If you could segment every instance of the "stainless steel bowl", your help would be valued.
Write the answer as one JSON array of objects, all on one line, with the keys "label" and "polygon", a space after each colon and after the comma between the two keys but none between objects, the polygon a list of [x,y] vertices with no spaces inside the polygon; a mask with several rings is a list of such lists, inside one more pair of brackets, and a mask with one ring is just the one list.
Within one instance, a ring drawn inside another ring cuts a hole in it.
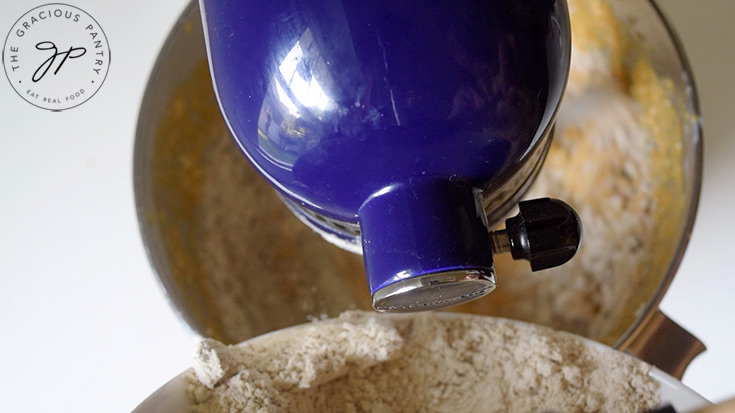
[{"label": "stainless steel bowl", "polygon": [[[360,257],[328,244],[293,217],[274,192],[249,164],[229,135],[216,104],[209,75],[199,12],[196,2],[192,1],[179,19],[162,50],[148,84],[139,117],[134,158],[135,197],[141,231],[152,264],[174,307],[196,333],[233,343],[325,315],[334,316],[347,309],[370,309],[370,301]],[[542,322],[630,352],[679,378],[690,360],[705,349],[702,344],[658,311],[658,305],[675,274],[687,244],[696,213],[702,174],[702,146],[699,113],[691,72],[675,34],[654,3],[646,0],[618,0],[609,2],[660,78],[665,79],[668,98],[678,114],[680,135],[658,143],[666,154],[654,168],[662,175],[656,192],[663,209],[656,217],[654,242],[646,247],[650,253],[645,280],[620,299],[625,315],[604,331],[585,334],[573,326]],[[503,296],[503,275],[499,272],[499,289],[483,300],[457,311],[537,321],[532,317],[518,317],[501,303],[522,300],[533,293]]]}]

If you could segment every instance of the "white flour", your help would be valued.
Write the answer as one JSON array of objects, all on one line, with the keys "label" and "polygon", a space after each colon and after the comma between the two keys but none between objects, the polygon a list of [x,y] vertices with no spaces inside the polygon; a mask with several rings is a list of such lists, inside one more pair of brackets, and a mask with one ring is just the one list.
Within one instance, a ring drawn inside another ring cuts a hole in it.
[{"label": "white flour", "polygon": [[366,312],[348,312],[335,319],[321,321],[295,330],[280,332],[235,347],[204,339],[196,351],[193,372],[188,375],[192,411],[204,413],[237,412],[411,412],[420,411],[447,412],[524,412],[547,411],[574,412],[642,412],[658,404],[657,383],[647,375],[650,366],[620,353],[599,351],[588,347],[571,335],[536,326],[474,316],[444,317],[431,313],[415,315],[389,316]]}]

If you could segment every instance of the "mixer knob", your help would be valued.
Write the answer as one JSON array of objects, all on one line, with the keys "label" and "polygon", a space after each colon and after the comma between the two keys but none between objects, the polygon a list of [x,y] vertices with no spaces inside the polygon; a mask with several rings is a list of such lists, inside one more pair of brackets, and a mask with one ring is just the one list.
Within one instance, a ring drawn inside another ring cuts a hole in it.
[{"label": "mixer knob", "polygon": [[542,198],[519,202],[519,214],[506,220],[506,229],[491,232],[491,238],[493,253],[510,252],[514,259],[525,259],[530,262],[532,271],[537,271],[561,265],[570,260],[576,253],[580,245],[582,237],[582,224],[576,212],[567,204],[560,200],[548,198]]}]

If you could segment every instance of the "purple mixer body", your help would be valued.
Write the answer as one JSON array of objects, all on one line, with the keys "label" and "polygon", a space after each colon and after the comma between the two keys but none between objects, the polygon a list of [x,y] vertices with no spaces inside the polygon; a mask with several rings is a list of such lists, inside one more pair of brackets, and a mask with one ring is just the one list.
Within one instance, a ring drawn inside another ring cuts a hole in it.
[{"label": "purple mixer body", "polygon": [[[496,220],[516,202],[542,161],[567,78],[570,53],[568,12],[564,0],[425,0],[296,0],[244,1],[202,0],[207,45],[216,94],[231,132],[245,154],[297,214],[316,229],[361,244],[372,294],[387,288],[394,294],[411,279],[429,276],[423,285],[438,284],[447,277],[469,281],[457,291],[435,286],[425,297],[399,304],[404,311],[438,308],[486,293],[494,287],[493,262],[487,228],[487,215]],[[396,309],[390,302],[380,309]]]}]

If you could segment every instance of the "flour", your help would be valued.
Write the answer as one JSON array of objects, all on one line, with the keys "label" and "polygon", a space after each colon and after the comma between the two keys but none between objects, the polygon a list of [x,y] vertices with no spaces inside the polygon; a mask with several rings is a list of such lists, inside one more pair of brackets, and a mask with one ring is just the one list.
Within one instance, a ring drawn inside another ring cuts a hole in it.
[{"label": "flour", "polygon": [[427,314],[390,316],[366,312],[347,312],[336,318],[276,333],[229,348],[208,338],[200,344],[195,355],[194,370],[187,375],[193,411],[201,413],[248,412],[408,412],[421,411],[450,412],[532,412],[536,411],[591,412],[597,411],[640,412],[658,405],[657,383],[647,374],[651,366],[620,353],[593,349],[574,336],[541,327],[486,317]]}]

